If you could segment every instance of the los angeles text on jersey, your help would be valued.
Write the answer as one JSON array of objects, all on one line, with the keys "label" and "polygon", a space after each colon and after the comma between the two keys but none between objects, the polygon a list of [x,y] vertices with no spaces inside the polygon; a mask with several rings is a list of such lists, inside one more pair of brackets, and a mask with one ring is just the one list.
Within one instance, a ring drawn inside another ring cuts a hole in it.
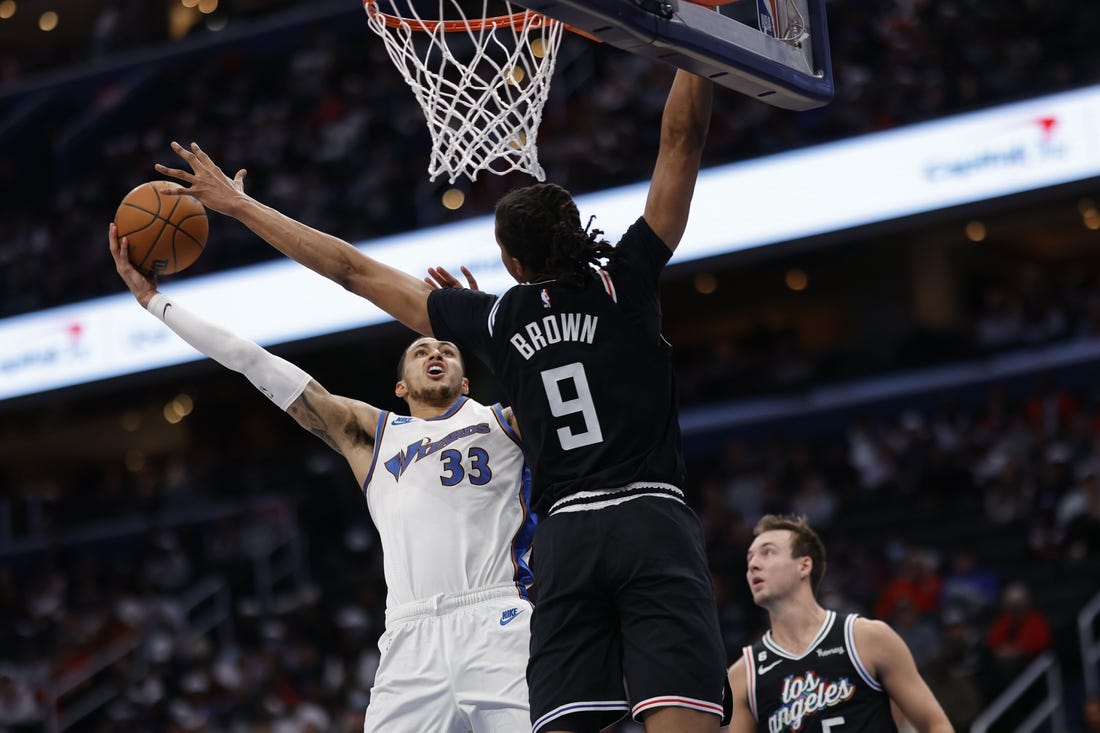
[{"label": "los angeles text on jersey", "polygon": [[850,699],[855,693],[855,686],[846,678],[842,678],[836,682],[830,682],[809,670],[805,675],[788,677],[782,685],[781,698],[781,706],[769,716],[768,725],[770,733],[780,733],[784,731],[797,731],[801,729],[806,716],[817,714],[828,708]]},{"label": "los angeles text on jersey", "polygon": [[537,351],[547,346],[562,342],[576,342],[593,343],[598,323],[598,316],[579,313],[562,313],[548,316],[528,323],[511,336],[510,342],[519,352],[526,361]]},{"label": "los angeles text on jersey", "polygon": [[456,430],[435,441],[431,441],[429,437],[424,437],[413,443],[384,462],[387,470],[398,480],[408,467],[419,460],[444,448],[459,439],[478,434],[487,434],[491,431],[488,423],[482,422]]}]

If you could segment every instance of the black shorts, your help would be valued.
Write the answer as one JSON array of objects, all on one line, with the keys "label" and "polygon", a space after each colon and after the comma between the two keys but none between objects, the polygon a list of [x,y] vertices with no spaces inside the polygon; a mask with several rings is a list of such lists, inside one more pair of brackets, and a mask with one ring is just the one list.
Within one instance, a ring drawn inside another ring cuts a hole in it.
[{"label": "black shorts", "polygon": [[532,623],[531,656],[527,669],[533,730],[597,731],[629,712],[638,720],[649,710],[667,706],[687,707],[721,716],[726,665],[711,577],[707,566],[701,528],[696,514],[679,500],[645,496],[601,509],[557,513],[542,520],[536,530],[531,559],[537,595]]}]

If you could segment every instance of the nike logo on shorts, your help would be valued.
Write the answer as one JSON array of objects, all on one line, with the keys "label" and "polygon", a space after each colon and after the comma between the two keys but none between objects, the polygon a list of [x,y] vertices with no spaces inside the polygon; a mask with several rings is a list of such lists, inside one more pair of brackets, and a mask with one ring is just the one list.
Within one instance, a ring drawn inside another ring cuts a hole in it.
[{"label": "nike logo on shorts", "polygon": [[501,617],[499,622],[501,626],[507,625],[520,614],[520,610],[517,608],[513,608],[502,612]]}]

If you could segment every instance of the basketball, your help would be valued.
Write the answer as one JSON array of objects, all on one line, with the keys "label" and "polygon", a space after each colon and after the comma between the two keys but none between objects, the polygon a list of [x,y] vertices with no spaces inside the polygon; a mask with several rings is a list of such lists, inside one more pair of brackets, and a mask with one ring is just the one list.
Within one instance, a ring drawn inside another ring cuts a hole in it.
[{"label": "basketball", "polygon": [[136,268],[149,275],[171,274],[184,270],[195,262],[205,248],[208,232],[208,221],[205,209],[197,199],[188,195],[172,196],[162,192],[173,184],[166,181],[150,181],[135,187],[123,199],[116,212],[115,221],[119,241],[125,236],[128,240],[130,261]]}]

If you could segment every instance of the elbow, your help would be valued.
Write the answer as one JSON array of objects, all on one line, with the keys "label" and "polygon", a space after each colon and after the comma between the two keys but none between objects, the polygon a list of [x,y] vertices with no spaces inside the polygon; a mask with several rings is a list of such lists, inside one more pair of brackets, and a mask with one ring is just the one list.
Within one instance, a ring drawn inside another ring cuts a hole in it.
[{"label": "elbow", "polygon": [[667,131],[662,142],[667,149],[678,150],[687,155],[700,155],[705,147],[709,125],[701,124]]},{"label": "elbow", "polygon": [[683,130],[669,130],[662,136],[661,147],[662,153],[668,155],[670,160],[682,161],[683,165],[698,167],[702,158],[706,139],[706,130],[685,129]]}]

